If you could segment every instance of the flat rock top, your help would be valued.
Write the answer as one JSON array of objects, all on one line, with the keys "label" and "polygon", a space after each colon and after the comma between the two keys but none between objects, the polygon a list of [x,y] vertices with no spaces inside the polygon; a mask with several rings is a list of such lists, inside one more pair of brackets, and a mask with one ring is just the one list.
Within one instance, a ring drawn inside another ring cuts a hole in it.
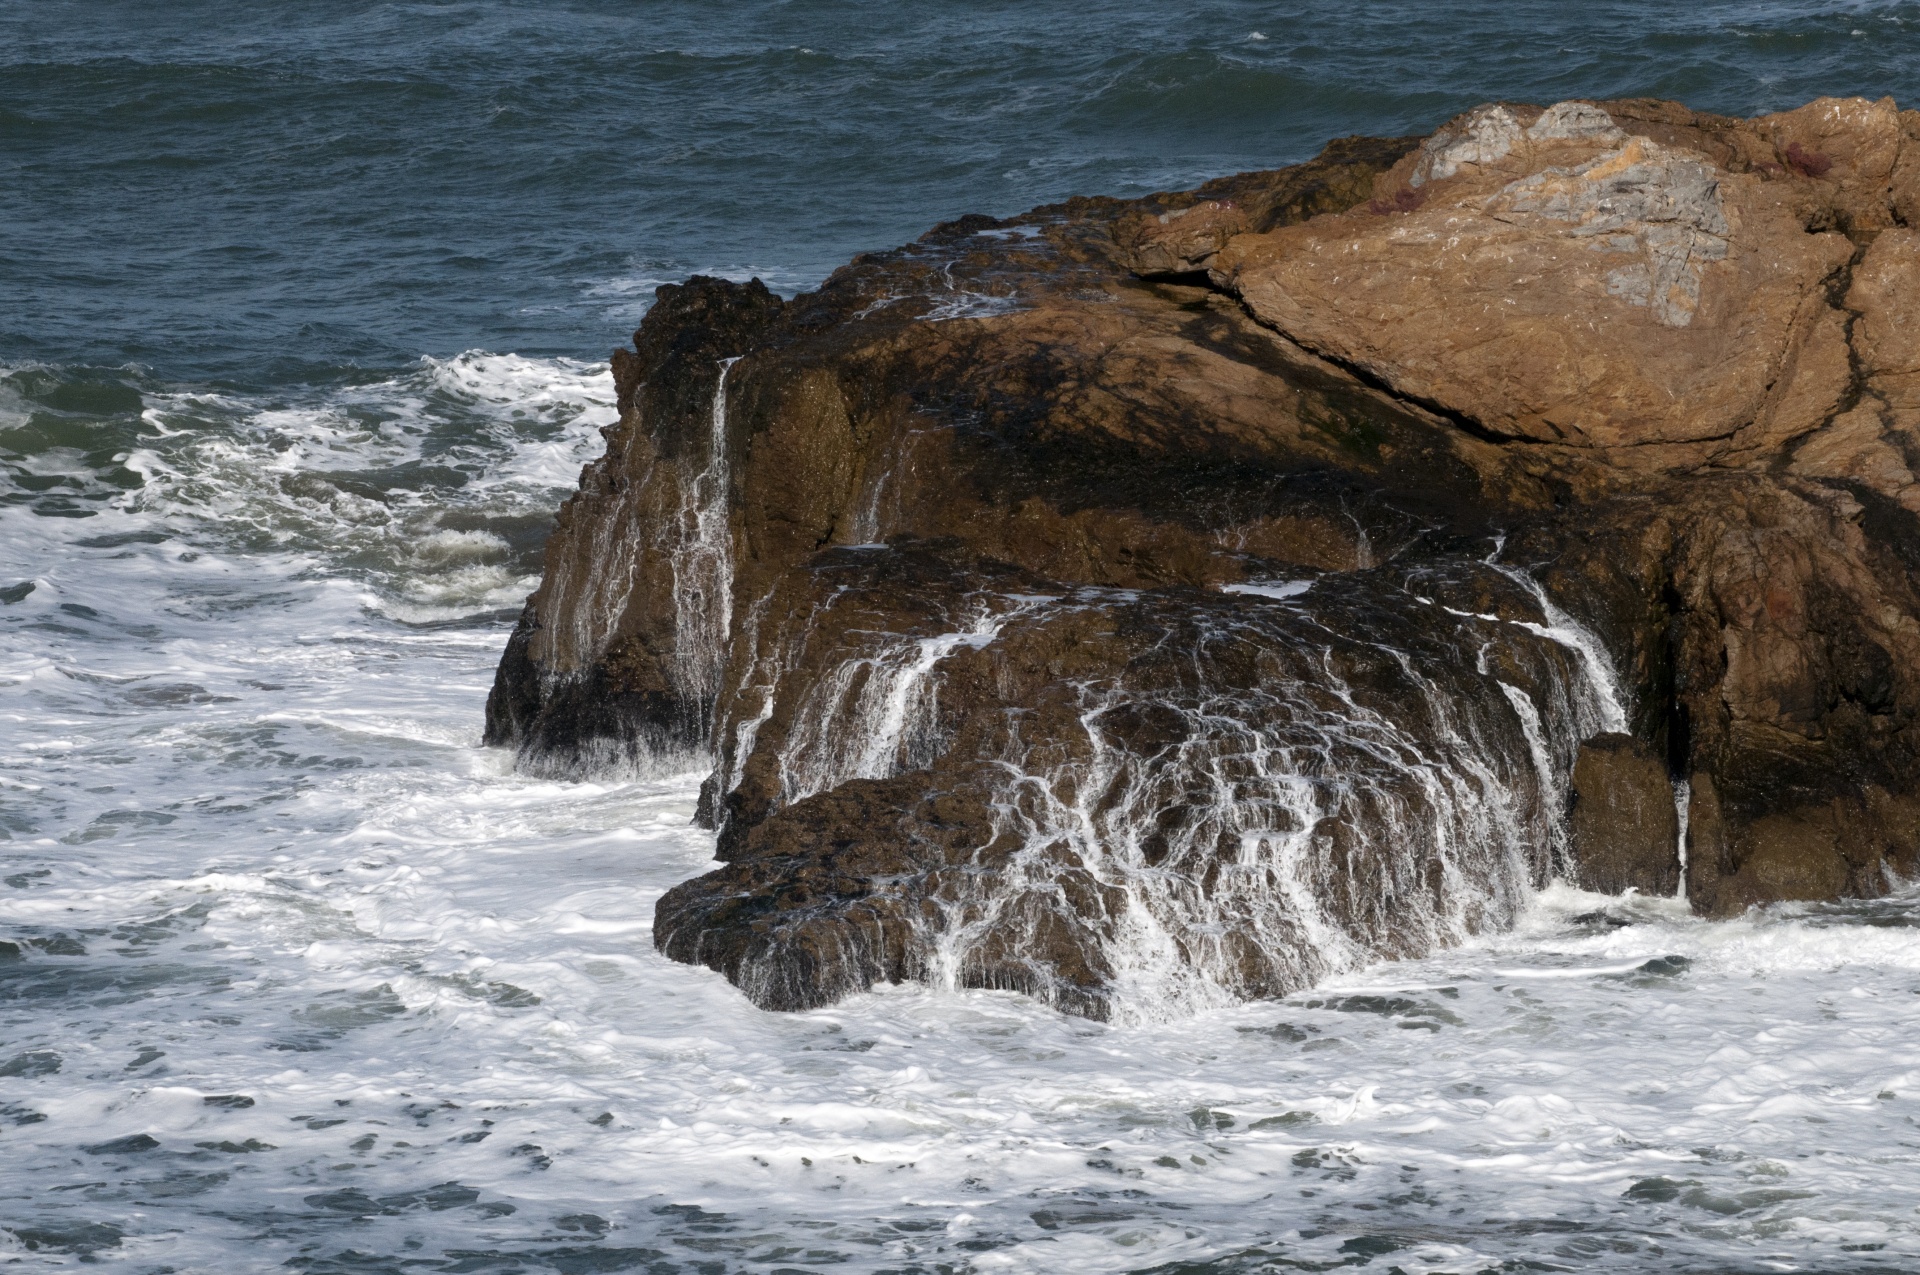
[{"label": "flat rock top", "polygon": [[1722,450],[1777,447],[1827,421],[1848,392],[1844,276],[1860,242],[1888,226],[1913,199],[1920,147],[1893,104],[1821,100],[1790,114],[1734,123],[1671,109],[1614,114],[1594,103],[1564,102],[1544,110],[1486,105],[1444,127],[1381,179],[1375,200],[1352,211],[1230,241],[1210,264],[1259,318],[1311,349],[1499,437],[1614,449],[1682,444],[1700,461]]}]

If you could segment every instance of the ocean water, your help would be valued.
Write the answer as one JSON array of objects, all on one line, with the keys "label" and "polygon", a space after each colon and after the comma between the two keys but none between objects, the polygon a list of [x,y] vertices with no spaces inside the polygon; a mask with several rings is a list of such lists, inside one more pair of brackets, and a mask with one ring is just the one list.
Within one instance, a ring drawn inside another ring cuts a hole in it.
[{"label": "ocean water", "polygon": [[1914,1271],[1920,1260],[1920,893],[1700,923],[1672,901],[1543,892],[1516,930],[1423,961],[1366,968],[1293,999],[1120,1027],[1061,1017],[1015,995],[891,989],[806,1015],[757,1012],[716,976],[653,954],[653,901],[709,862],[710,838],[689,825],[699,775],[564,782],[523,776],[478,743],[484,694],[554,510],[614,414],[602,360],[664,282],[700,270],[803,289],[847,257],[966,211],[1005,213],[1073,193],[1138,192],[1303,158],[1336,133],[1421,131],[1477,101],[1655,93],[1737,113],[1788,107],[1824,91],[1920,100],[1920,4],[1532,4],[820,4],[38,3],[0,5],[0,1256],[25,1270],[99,1263],[133,1272],[1052,1272]]}]

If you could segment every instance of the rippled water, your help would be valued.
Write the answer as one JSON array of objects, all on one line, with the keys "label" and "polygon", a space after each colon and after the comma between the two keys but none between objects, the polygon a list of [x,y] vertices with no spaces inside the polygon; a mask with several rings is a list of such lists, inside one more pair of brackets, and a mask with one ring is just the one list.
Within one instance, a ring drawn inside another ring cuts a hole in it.
[{"label": "rippled water", "polygon": [[714,975],[655,957],[647,928],[659,893],[708,866],[709,838],[689,826],[697,776],[571,784],[519,776],[477,744],[484,691],[556,505],[613,414],[600,356],[642,312],[654,283],[702,268],[801,288],[847,257],[968,209],[1002,213],[1075,192],[1131,192],[1303,157],[1332,133],[1423,129],[1477,100],[1655,92],[1730,111],[1773,109],[1827,90],[1920,99],[1920,5],[1159,5],[1072,6],[390,4],[22,4],[0,8],[0,1076],[0,1258],[32,1269],[95,1261],[135,1271],[1052,1271],[1913,1270],[1920,1262],[1913,1187],[1920,1178],[1920,896],[1697,923],[1667,902],[1547,893],[1515,932],[1422,962],[1373,968],[1294,1000],[1127,1028],[1062,1018],[1011,995],[894,990],[800,1016],[758,1013]]},{"label": "rippled water", "polygon": [[650,300],[653,286],[697,270],[763,278],[785,291],[817,280],[856,252],[903,242],[959,212],[1009,213],[1074,194],[1143,192],[1306,158],[1336,134],[1426,132],[1450,114],[1487,100],[1657,94],[1739,114],[1792,107],[1822,92],[1920,99],[1920,3],[1651,2],[1207,0],[1174,8],[1139,0],[1039,6],[1006,0],[934,7],[859,0],[530,4],[488,0],[234,4],[203,0],[37,0],[0,9],[0,357],[157,366],[166,374],[276,384],[473,348],[601,357]]}]

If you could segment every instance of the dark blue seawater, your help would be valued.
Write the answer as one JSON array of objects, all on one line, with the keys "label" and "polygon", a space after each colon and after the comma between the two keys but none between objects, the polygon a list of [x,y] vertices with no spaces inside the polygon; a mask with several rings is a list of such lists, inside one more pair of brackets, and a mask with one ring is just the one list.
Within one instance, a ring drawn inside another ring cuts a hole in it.
[{"label": "dark blue seawater", "polygon": [[1652,94],[1738,114],[1785,108],[1822,93],[1920,100],[1920,6],[1910,3],[1326,2],[850,3],[234,3],[19,0],[0,7],[0,359],[143,365],[164,376],[272,384],[474,349],[600,357],[661,282],[698,270],[760,275],[786,291],[813,282],[858,250],[895,245],[962,211],[1009,213],[1072,194],[1142,192],[1305,158],[1335,134],[1419,132],[1482,100]]},{"label": "dark blue seawater", "polygon": [[561,782],[524,776],[477,744],[485,689],[556,508],[614,416],[604,356],[632,330],[658,284],[702,271],[802,290],[858,251],[898,244],[961,212],[1010,213],[1077,193],[1137,193],[1306,158],[1336,134],[1420,132],[1483,100],[1656,95],[1744,115],[1836,93],[1920,101],[1920,3],[1010,3],[413,3],[0,0],[0,1265],[162,1272],[1068,1272],[1893,1271],[1918,1270],[1920,896],[1698,923],[1672,902],[1544,892],[1516,932],[1420,962],[1363,969],[1317,997],[1129,1026],[1068,1021],[1014,995],[894,989],[811,1014],[761,1014],[716,976],[657,958],[648,933],[655,899],[709,864],[711,840],[688,825],[699,775]]}]

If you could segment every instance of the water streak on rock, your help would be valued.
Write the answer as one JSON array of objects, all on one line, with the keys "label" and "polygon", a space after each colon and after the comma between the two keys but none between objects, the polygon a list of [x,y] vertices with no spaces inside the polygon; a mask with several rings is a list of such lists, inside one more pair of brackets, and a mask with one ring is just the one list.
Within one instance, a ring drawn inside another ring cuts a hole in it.
[{"label": "water streak on rock", "polygon": [[679,691],[710,714],[717,697],[729,634],[732,606],[733,557],[729,505],[731,490],[728,460],[727,378],[739,356],[722,359],[712,402],[704,468],[681,478],[682,504],[675,527],[676,541],[670,550],[674,628],[674,668]]}]

